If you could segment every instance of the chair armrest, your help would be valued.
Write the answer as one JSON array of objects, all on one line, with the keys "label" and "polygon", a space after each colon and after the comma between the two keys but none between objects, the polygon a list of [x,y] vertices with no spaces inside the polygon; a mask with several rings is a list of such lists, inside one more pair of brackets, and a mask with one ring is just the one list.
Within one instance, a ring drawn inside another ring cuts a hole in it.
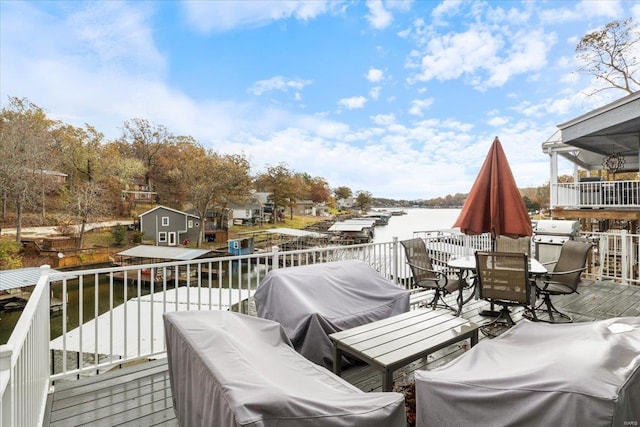
[{"label": "chair armrest", "polygon": [[557,271],[549,272],[544,274],[544,277],[548,277],[551,278],[555,276],[559,276],[576,273],[577,272],[585,271],[588,268],[585,266],[583,267],[578,269],[563,271],[555,272]]}]

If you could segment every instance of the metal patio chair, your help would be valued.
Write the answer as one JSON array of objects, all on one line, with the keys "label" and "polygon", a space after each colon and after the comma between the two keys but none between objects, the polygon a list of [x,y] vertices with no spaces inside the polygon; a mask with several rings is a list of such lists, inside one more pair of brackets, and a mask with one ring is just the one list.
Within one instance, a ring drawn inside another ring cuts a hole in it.
[{"label": "metal patio chair", "polygon": [[[428,252],[425,242],[422,238],[414,238],[400,242],[404,248],[407,263],[410,267],[412,274],[412,281],[413,285],[424,288],[434,290],[434,297],[427,305],[435,309],[438,307],[446,308],[457,312],[457,309],[450,306],[445,302],[444,297],[455,292],[459,292],[460,280],[449,278],[446,270],[436,270],[433,266],[432,260]],[[467,285],[464,282],[463,286]]]},{"label": "metal patio chair", "polygon": [[[536,291],[538,296],[543,300],[535,307],[535,311],[547,313],[549,319],[542,319],[538,318],[533,320],[543,321],[550,323],[568,323],[572,322],[572,318],[567,314],[560,312],[553,304],[551,300],[551,296],[556,295],[566,295],[574,293],[578,293],[577,289],[581,279],[582,272],[586,270],[586,265],[589,253],[592,249],[593,245],[589,242],[585,242],[573,240],[568,240],[563,244],[558,258],[552,271],[544,275],[536,280]],[[556,321],[556,315],[560,318]]]},{"label": "metal patio chair", "polygon": [[485,335],[492,336],[499,335],[491,331],[501,324],[505,330],[515,324],[508,307],[515,306],[521,306],[531,309],[531,286],[528,268],[528,255],[520,252],[484,252],[478,251],[476,255],[477,274],[479,298],[493,303],[502,307],[498,317],[481,326],[481,330]]}]

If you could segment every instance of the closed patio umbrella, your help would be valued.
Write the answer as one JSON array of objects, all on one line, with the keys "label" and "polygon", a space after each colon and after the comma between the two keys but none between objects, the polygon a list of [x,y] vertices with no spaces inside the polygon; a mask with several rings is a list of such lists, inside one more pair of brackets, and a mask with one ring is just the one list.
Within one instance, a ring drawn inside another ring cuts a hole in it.
[{"label": "closed patio umbrella", "polygon": [[[470,191],[458,218],[453,227],[459,227],[464,234],[471,235],[490,233],[494,242],[496,237],[502,235],[514,238],[527,236],[531,236],[532,232],[531,220],[528,215],[526,207],[518,189],[507,159],[497,135],[491,146],[486,158]],[[498,316],[499,312],[493,310],[493,302],[490,310],[484,310],[479,314],[487,316]]]},{"label": "closed patio umbrella", "polygon": [[500,234],[514,238],[518,237],[531,236],[532,232],[531,220],[512,174],[508,161],[497,136],[496,137],[472,187],[454,227],[459,227],[464,234],[475,235],[490,232],[493,239]]}]

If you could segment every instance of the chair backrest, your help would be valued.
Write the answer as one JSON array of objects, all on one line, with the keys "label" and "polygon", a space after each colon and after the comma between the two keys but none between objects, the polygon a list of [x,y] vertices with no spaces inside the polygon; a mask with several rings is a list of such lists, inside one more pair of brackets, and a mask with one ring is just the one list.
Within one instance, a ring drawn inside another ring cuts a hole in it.
[{"label": "chair backrest", "polygon": [[480,298],[498,302],[522,304],[527,304],[530,302],[531,290],[528,271],[528,258],[527,254],[518,252],[484,252],[478,251],[476,254],[476,267]]},{"label": "chair backrest", "polygon": [[[400,242],[404,248],[407,262],[410,266],[414,282],[418,283],[424,280],[432,280],[438,277],[434,273],[430,272],[434,270],[431,259],[428,253],[425,242],[422,238],[412,238],[414,239],[405,240]],[[430,270],[431,271],[426,271],[422,269]]]},{"label": "chair backrest", "polygon": [[495,252],[518,252],[525,253],[529,256],[531,256],[531,238],[528,236],[516,238],[512,238],[507,236],[498,235],[495,240]]},{"label": "chair backrest", "polygon": [[[586,267],[587,258],[589,253],[593,247],[591,243],[573,240],[567,240],[562,246],[559,257],[554,268],[553,273],[558,273],[582,269]],[[582,271],[577,271],[572,273],[553,276],[553,281],[561,283],[575,290],[580,282]]]}]

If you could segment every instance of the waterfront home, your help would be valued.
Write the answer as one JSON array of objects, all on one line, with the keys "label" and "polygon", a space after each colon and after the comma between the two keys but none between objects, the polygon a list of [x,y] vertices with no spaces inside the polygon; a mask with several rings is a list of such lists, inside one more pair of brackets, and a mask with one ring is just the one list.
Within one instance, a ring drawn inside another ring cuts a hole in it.
[{"label": "waterfront home", "polygon": [[167,207],[163,206],[158,206],[139,215],[140,221],[140,230],[143,235],[143,240],[150,241],[159,246],[176,246],[187,241],[193,242],[198,240],[198,236],[200,232],[200,219],[198,216]]},{"label": "waterfront home", "polygon": [[[639,91],[559,125],[557,132],[541,145],[544,153],[550,156],[551,175],[550,184],[550,205],[552,219],[581,220],[583,231],[598,231],[621,230],[633,233],[640,233],[640,91]],[[574,166],[572,182],[562,183],[558,182],[559,166],[559,156],[567,160]],[[618,178],[623,173],[627,175],[625,179]]]}]

